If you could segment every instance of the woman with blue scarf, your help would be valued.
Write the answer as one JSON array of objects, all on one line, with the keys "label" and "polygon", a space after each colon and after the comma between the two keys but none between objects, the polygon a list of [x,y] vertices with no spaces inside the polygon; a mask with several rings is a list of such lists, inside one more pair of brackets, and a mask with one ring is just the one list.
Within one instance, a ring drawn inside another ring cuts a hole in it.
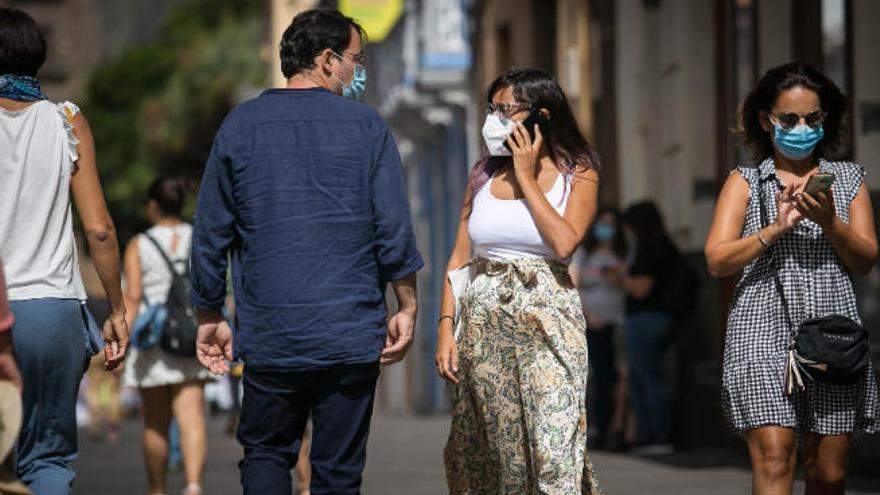
[{"label": "woman with blue scarf", "polygon": [[[93,138],[86,120],[73,103],[50,103],[35,77],[46,58],[46,44],[36,22],[22,11],[0,7],[0,256],[5,266],[11,308],[15,318],[12,333],[14,352],[22,375],[24,416],[17,451],[17,474],[36,495],[71,494],[75,473],[70,465],[77,453],[75,404],[80,381],[92,355],[103,349],[107,370],[118,368],[124,359],[129,338],[120,283],[120,260],[114,225],[106,206],[97,173]],[[110,316],[100,331],[85,308],[86,295],[81,279],[74,240],[71,196],[77,207],[91,255],[107,297]]]}]

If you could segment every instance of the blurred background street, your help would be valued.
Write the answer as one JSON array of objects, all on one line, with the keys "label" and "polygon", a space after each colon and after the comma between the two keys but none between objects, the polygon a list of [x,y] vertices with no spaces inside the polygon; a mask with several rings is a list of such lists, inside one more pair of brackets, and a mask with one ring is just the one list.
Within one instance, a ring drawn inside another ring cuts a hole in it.
[{"label": "blurred background street", "polygon": [[[676,454],[646,458],[602,451],[593,454],[600,478],[608,494],[687,494],[748,494],[749,470],[743,443],[729,432],[721,410],[721,369],[726,311],[737,276],[715,281],[707,275],[702,251],[719,188],[734,166],[747,158],[732,136],[739,103],[764,70],[791,60],[808,61],[824,71],[851,97],[850,139],[838,156],[865,164],[875,212],[880,199],[880,123],[880,29],[880,0],[0,0],[0,5],[23,8],[39,22],[49,41],[49,60],[40,75],[44,90],[55,100],[80,104],[94,131],[100,175],[122,245],[147,226],[143,200],[147,186],[157,175],[172,174],[199,180],[216,130],[230,109],[268,87],[284,85],[277,54],[280,36],[295,14],[309,8],[337,8],[361,22],[368,32],[366,103],[378,110],[393,128],[404,163],[414,224],[426,267],[419,274],[420,310],[416,341],[405,363],[385,370],[380,380],[364,490],[369,495],[445,493],[441,454],[449,424],[447,393],[434,371],[435,333],[446,262],[452,246],[468,172],[483,151],[480,136],[487,83],[511,67],[538,67],[553,74],[567,93],[579,122],[602,156],[601,205],[622,208],[644,199],[655,201],[665,217],[668,231],[700,278],[695,312],[677,323],[665,362],[665,377],[670,389],[670,428]],[[132,417],[123,422],[119,441],[112,443],[88,436],[84,418],[76,492],[91,495],[147,492],[139,435],[141,423]],[[205,494],[240,493],[236,463],[242,453],[226,432],[224,415],[211,417]],[[880,438],[863,438],[852,452],[852,494],[880,493]],[[863,319],[872,336],[875,369],[880,369],[880,269],[856,280]],[[102,317],[104,296],[80,236],[81,266],[95,317]],[[172,476],[168,493],[178,493],[184,485],[179,471]]]}]

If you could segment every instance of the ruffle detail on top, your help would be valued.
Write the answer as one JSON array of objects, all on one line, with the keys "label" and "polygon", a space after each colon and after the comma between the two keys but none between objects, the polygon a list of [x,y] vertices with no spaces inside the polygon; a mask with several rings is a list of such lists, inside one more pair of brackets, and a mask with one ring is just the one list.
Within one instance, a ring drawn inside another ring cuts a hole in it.
[{"label": "ruffle detail on top", "polygon": [[67,136],[68,145],[67,146],[67,156],[70,162],[72,169],[79,157],[77,148],[79,141],[74,132],[74,124],[73,119],[80,111],[78,106],[66,100],[65,102],[57,104],[59,114],[60,114]]}]

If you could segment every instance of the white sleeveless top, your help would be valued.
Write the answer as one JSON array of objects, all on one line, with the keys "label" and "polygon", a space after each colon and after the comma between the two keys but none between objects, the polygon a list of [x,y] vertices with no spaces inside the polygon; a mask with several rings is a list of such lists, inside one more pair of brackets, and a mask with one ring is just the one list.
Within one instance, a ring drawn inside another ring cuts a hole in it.
[{"label": "white sleeveless top", "polygon": [[[494,176],[480,189],[474,198],[472,212],[468,222],[468,231],[474,256],[497,260],[507,260],[519,258],[551,258],[567,264],[570,260],[560,259],[542,237],[524,199],[501,200],[491,195],[491,186]],[[553,186],[545,195],[550,203],[560,215],[564,215],[570,193],[570,178],[560,173]]]},{"label": "white sleeveless top", "polygon": [[[158,346],[144,350],[130,347],[126,360],[123,381],[124,386],[144,388],[178,384],[194,380],[212,380],[211,375],[195,358],[183,357],[169,354]],[[156,246],[142,234],[138,239],[138,253],[141,264],[142,276],[142,287],[144,298],[151,304],[165,303],[173,278]],[[186,222],[173,226],[154,226],[146,231],[155,239],[173,262],[178,273],[183,273],[189,260],[191,244],[192,226]],[[172,239],[175,233],[178,239],[175,250],[171,251]],[[143,300],[140,311],[145,309]]]},{"label": "white sleeveless top", "polygon": [[[160,304],[166,302],[168,291],[172,283],[173,279],[161,254],[153,243],[142,234],[138,239],[138,252],[141,265],[142,277],[142,291],[144,297],[149,304]],[[150,228],[145,233],[156,239],[164,251],[174,263],[177,274],[183,274],[189,261],[192,228],[190,224],[184,222],[174,226],[163,226],[157,225]],[[177,235],[177,244],[174,251],[171,250],[173,235]]]},{"label": "white sleeveless top", "polygon": [[86,300],[86,295],[79,270],[72,226],[73,222],[70,201],[70,178],[78,158],[73,127],[64,113],[65,107],[73,117],[80,109],[70,103],[57,104],[47,101],[39,101],[20,111],[9,111],[0,107],[0,258],[4,264],[10,300],[24,300],[41,298],[60,298]]}]

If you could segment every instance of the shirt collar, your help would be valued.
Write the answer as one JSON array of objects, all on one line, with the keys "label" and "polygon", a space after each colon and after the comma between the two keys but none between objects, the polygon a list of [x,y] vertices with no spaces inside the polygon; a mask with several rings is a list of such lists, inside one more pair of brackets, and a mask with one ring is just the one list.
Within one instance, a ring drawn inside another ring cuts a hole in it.
[{"label": "shirt collar", "polygon": [[772,157],[768,157],[762,162],[758,166],[759,176],[761,181],[766,181],[770,176],[776,177],[775,163]]},{"label": "shirt collar", "polygon": [[[758,166],[759,176],[761,181],[765,181],[772,176],[778,179],[776,172],[774,159],[772,157],[768,157]],[[832,173],[833,171],[831,164],[823,158],[819,158],[819,173]]]}]

